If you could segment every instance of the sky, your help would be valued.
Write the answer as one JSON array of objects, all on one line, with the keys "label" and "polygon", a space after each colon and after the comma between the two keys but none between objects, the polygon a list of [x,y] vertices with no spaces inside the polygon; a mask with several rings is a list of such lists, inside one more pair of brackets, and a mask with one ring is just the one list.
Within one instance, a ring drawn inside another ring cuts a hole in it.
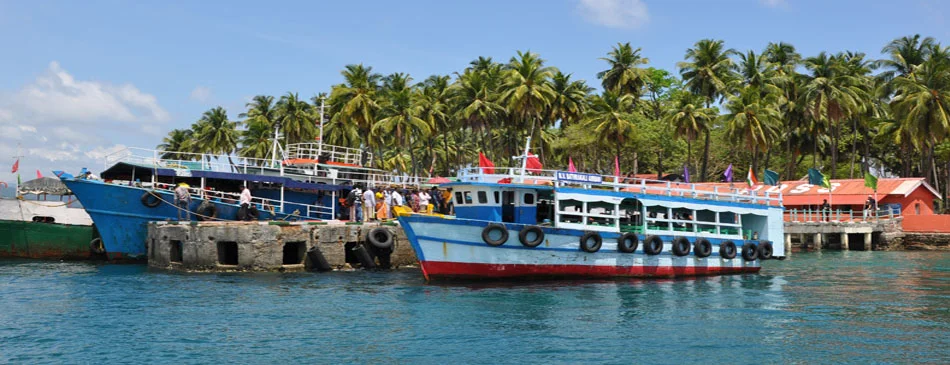
[{"label": "sky", "polygon": [[649,66],[675,71],[686,50],[702,38],[722,39],[731,49],[760,51],[770,42],[790,42],[806,57],[822,52],[859,51],[877,59],[884,44],[898,37],[920,33],[950,43],[950,2],[938,0],[872,1],[739,0],[697,1],[606,0],[306,1],[258,2],[242,1],[0,1],[0,181],[15,182],[11,167],[18,154],[24,181],[56,169],[76,173],[83,167],[101,172],[107,155],[127,147],[154,148],[170,130],[189,127],[205,110],[222,105],[234,120],[254,94],[280,95],[295,91],[305,100],[343,81],[340,72],[347,64],[363,63],[379,73],[406,72],[418,82],[433,74],[451,74],[481,55],[506,63],[518,50],[538,53],[548,64],[597,86],[595,74],[606,67],[602,58],[619,42],[629,42],[649,59]]}]

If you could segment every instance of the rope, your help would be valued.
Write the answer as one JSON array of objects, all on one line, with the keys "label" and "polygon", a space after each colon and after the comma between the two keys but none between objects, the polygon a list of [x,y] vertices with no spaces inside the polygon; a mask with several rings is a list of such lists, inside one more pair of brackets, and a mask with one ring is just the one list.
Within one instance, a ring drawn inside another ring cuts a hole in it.
[{"label": "rope", "polygon": [[222,218],[212,217],[208,216],[195,212],[191,212],[190,210],[184,209],[177,205],[162,198],[160,193],[159,195],[154,189],[149,191],[150,195],[156,198],[160,201],[173,207],[178,210],[187,212],[196,216],[204,218],[208,220],[229,221],[236,221],[234,220],[230,220]]}]

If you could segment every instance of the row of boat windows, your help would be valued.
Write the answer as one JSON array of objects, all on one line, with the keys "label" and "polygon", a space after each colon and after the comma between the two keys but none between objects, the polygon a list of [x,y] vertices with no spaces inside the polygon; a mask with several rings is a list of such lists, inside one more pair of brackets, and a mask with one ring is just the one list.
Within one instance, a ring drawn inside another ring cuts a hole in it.
[{"label": "row of boat windows", "polygon": [[[456,205],[474,204],[471,191],[455,192],[455,201]],[[489,204],[489,197],[486,191],[477,191],[476,194],[477,204]],[[524,193],[522,196],[522,203],[525,205],[533,205],[535,202],[535,195],[532,193]],[[505,192],[505,204],[511,204],[514,200],[514,192]],[[500,204],[500,191],[493,191],[493,204]]]}]

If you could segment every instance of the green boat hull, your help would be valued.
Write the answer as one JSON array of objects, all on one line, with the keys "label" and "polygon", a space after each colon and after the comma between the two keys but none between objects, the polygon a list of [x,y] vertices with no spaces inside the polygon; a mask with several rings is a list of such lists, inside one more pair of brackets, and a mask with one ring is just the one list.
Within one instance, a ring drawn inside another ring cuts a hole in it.
[{"label": "green boat hull", "polygon": [[0,258],[64,259],[79,260],[92,258],[90,244],[94,237],[93,227],[89,226],[0,220]]}]

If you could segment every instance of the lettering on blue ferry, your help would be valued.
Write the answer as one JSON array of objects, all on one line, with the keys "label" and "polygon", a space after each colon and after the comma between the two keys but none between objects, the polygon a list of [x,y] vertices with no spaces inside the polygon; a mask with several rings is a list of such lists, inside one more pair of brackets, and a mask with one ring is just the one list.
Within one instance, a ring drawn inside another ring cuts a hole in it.
[{"label": "lettering on blue ferry", "polygon": [[556,177],[558,181],[574,182],[592,184],[598,184],[602,183],[602,176],[595,174],[589,174],[572,172],[560,171],[556,171]]}]

